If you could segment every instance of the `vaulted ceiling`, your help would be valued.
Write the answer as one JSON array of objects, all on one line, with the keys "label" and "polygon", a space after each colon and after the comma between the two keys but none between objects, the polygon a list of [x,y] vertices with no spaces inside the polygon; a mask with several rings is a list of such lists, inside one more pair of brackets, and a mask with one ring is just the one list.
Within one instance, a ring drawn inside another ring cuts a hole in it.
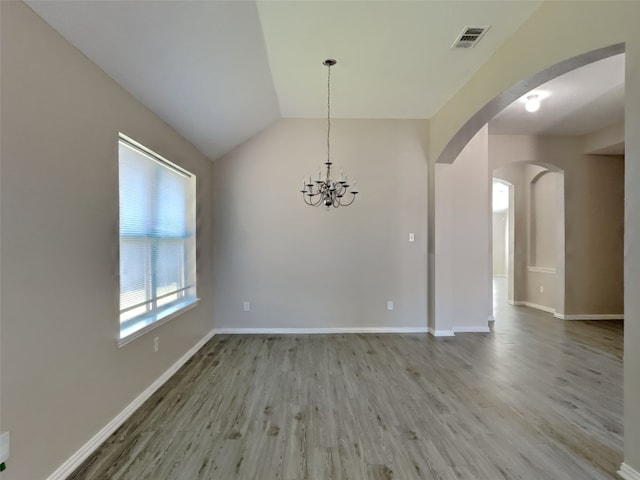
[{"label": "vaulted ceiling", "polygon": [[[33,10],[129,92],[214,160],[281,117],[323,117],[326,113],[326,69],[321,62],[331,56],[339,62],[333,71],[334,115],[355,118],[430,118],[510,36],[542,2],[536,1],[257,1],[47,1],[26,1]],[[474,49],[454,50],[449,48],[465,25],[491,25],[491,29]]]},{"label": "vaulted ceiling", "polygon": [[[214,161],[281,117],[317,118],[326,116],[326,70],[321,61],[335,57],[339,64],[332,69],[332,116],[354,118],[430,118],[527,19],[542,1],[487,1],[483,0],[407,1],[397,0],[375,1],[275,0],[251,1],[89,1],[27,0],[27,5],[123,87]],[[451,49],[451,44],[465,26],[490,25],[489,31],[474,49]]]}]

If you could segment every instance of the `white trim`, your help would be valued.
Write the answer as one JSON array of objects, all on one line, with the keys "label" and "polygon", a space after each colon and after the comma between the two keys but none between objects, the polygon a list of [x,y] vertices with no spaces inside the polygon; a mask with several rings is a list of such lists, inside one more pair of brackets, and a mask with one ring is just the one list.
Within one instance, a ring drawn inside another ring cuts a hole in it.
[{"label": "white trim", "polygon": [[527,270],[530,272],[541,273],[553,274],[557,273],[555,268],[550,268],[531,266],[527,266]]},{"label": "white trim", "polygon": [[428,333],[427,327],[322,327],[294,328],[230,328],[224,327],[215,329],[215,334],[273,334],[277,335],[300,334],[339,334],[362,333]]},{"label": "white trim", "polygon": [[495,318],[494,315],[489,315],[488,317],[488,321],[491,322],[495,322]]},{"label": "white trim", "polygon": [[190,302],[173,312],[134,332],[125,337],[117,339],[118,348],[122,347],[153,330],[199,305],[200,298],[190,299]]},{"label": "white trim", "polygon": [[555,314],[555,310],[554,308],[538,304],[526,301],[522,301],[524,302],[520,302],[521,305],[532,308],[536,309],[549,313]]},{"label": "white trim", "polygon": [[461,327],[453,327],[453,332],[456,333],[490,333],[491,331],[489,327],[487,326],[465,326]]},{"label": "white trim", "polygon": [[626,463],[622,463],[618,472],[617,472],[619,476],[626,480],[640,480],[640,472],[634,469],[627,464]]},{"label": "white trim", "polygon": [[105,441],[154,393],[168,380],[199,350],[215,335],[215,330],[212,330],[199,341],[146,389],[140,394],[105,426],[100,430],[85,444],[50,475],[46,480],[64,480],[74,471]]},{"label": "white trim", "polygon": [[431,328],[429,328],[429,332],[432,336],[437,337],[450,337],[455,335],[454,331],[452,330],[438,330]]},{"label": "white trim", "polygon": [[520,301],[508,300],[508,302],[507,303],[514,306],[522,306],[526,303],[524,301]]},{"label": "white trim", "polygon": [[134,140],[121,132],[119,132],[119,141],[124,143],[127,147],[139,150],[141,154],[154,161],[159,163],[164,166],[168,166],[179,173],[188,178],[190,178],[195,175],[193,174],[182,167],[170,161],[149,148]]},{"label": "white trim", "polygon": [[507,277],[507,274],[505,273],[494,273],[493,276],[496,277]]},{"label": "white trim", "polygon": [[568,315],[557,313],[554,316],[557,318],[564,320],[620,320],[624,319],[624,314],[574,314]]}]

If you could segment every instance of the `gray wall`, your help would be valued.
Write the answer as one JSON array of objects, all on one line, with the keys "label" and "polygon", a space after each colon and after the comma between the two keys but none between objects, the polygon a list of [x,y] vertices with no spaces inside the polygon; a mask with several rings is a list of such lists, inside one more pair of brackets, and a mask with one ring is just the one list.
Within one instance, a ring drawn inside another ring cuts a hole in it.
[{"label": "gray wall", "polygon": [[556,179],[557,173],[549,172],[544,172],[530,183],[531,193],[530,216],[530,264],[535,267],[555,269],[556,265],[556,220],[557,216],[556,205]]},{"label": "gray wall", "polygon": [[[11,431],[11,456],[3,480],[43,480],[212,329],[211,198],[210,194],[211,162],[123,90],[21,2],[1,2],[1,90],[2,102],[1,191],[2,224],[1,241],[2,282],[1,317],[1,429]],[[198,175],[198,287],[201,305],[120,349],[115,342],[118,331],[118,195],[117,142],[119,130]],[[153,336],[160,336],[160,352],[153,354]]]},{"label": "gray wall", "polygon": [[473,138],[462,151],[453,164],[436,164],[435,190],[436,213],[435,222],[435,265],[437,281],[435,287],[435,331],[476,331],[488,328],[488,320],[492,313],[491,291],[492,285],[491,244],[491,180],[488,165],[488,129],[485,125]]},{"label": "gray wall", "polygon": [[[332,125],[332,156],[338,175],[341,169],[358,180],[360,194],[353,205],[327,211],[305,205],[299,192],[303,176],[311,174],[317,177],[318,168],[326,158],[326,120],[281,120],[214,164],[214,253],[215,301],[214,318],[216,327],[228,329],[321,328],[374,328],[426,327],[427,255],[427,162],[425,156],[428,126],[427,121],[381,120],[333,120]],[[387,300],[395,301],[395,310],[387,311]],[[251,312],[243,311],[243,301],[251,302]],[[415,242],[409,244],[408,235],[415,232]]]},{"label": "gray wall", "polygon": [[563,279],[557,275],[558,266],[562,267],[564,260],[563,242],[559,235],[564,232],[565,226],[562,221],[564,208],[563,187],[563,173],[556,173],[535,165],[526,164],[525,168],[524,183],[523,187],[526,192],[527,225],[528,231],[526,238],[528,248],[526,293],[525,300],[531,305],[559,312],[563,312],[558,302],[564,289],[560,287]]},{"label": "gray wall", "polygon": [[625,187],[624,284],[625,329],[624,350],[625,354],[624,393],[625,416],[624,421],[624,460],[631,467],[640,473],[640,347],[640,295],[637,294],[640,283],[640,207],[640,134],[640,59],[640,34],[637,28],[632,28],[635,36],[626,43],[625,100]]}]

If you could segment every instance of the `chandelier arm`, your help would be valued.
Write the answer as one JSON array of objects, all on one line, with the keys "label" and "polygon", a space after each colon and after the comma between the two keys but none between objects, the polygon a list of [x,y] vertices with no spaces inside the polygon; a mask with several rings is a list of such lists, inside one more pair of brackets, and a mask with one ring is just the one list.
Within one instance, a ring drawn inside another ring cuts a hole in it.
[{"label": "chandelier arm", "polygon": [[306,195],[303,195],[303,199],[306,204],[312,206],[313,204],[308,200]]},{"label": "chandelier arm", "polygon": [[305,198],[305,201],[308,205],[313,206],[317,206],[321,203],[322,199],[322,197],[317,197],[319,198],[315,201],[312,201],[312,197],[309,197],[308,202]]},{"label": "chandelier arm", "polygon": [[356,194],[352,192],[352,200],[347,203],[341,203],[341,206],[348,206],[355,202],[356,196]]}]

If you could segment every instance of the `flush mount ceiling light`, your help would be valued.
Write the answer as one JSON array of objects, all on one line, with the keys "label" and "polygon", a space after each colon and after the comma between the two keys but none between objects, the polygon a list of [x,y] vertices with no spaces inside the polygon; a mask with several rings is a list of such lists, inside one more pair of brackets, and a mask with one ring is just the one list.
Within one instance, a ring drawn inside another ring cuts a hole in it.
[{"label": "flush mount ceiling light", "polygon": [[[356,182],[349,184],[348,178],[342,172],[339,180],[334,180],[331,175],[331,169],[330,144],[331,119],[330,114],[330,83],[331,67],[336,65],[337,61],[333,59],[327,59],[322,63],[328,68],[327,93],[327,152],[326,171],[323,176],[322,169],[318,172],[318,179],[313,181],[310,175],[308,179],[304,178],[301,193],[306,204],[312,206],[324,206],[328,210],[332,207],[336,208],[351,205],[355,200],[358,191],[353,190]],[[345,198],[346,193],[351,193],[351,197],[347,201]]]},{"label": "flush mount ceiling light", "polygon": [[540,99],[539,95],[533,94],[535,95],[531,95],[527,96],[525,104],[525,110],[531,113],[538,111],[541,105]]}]

